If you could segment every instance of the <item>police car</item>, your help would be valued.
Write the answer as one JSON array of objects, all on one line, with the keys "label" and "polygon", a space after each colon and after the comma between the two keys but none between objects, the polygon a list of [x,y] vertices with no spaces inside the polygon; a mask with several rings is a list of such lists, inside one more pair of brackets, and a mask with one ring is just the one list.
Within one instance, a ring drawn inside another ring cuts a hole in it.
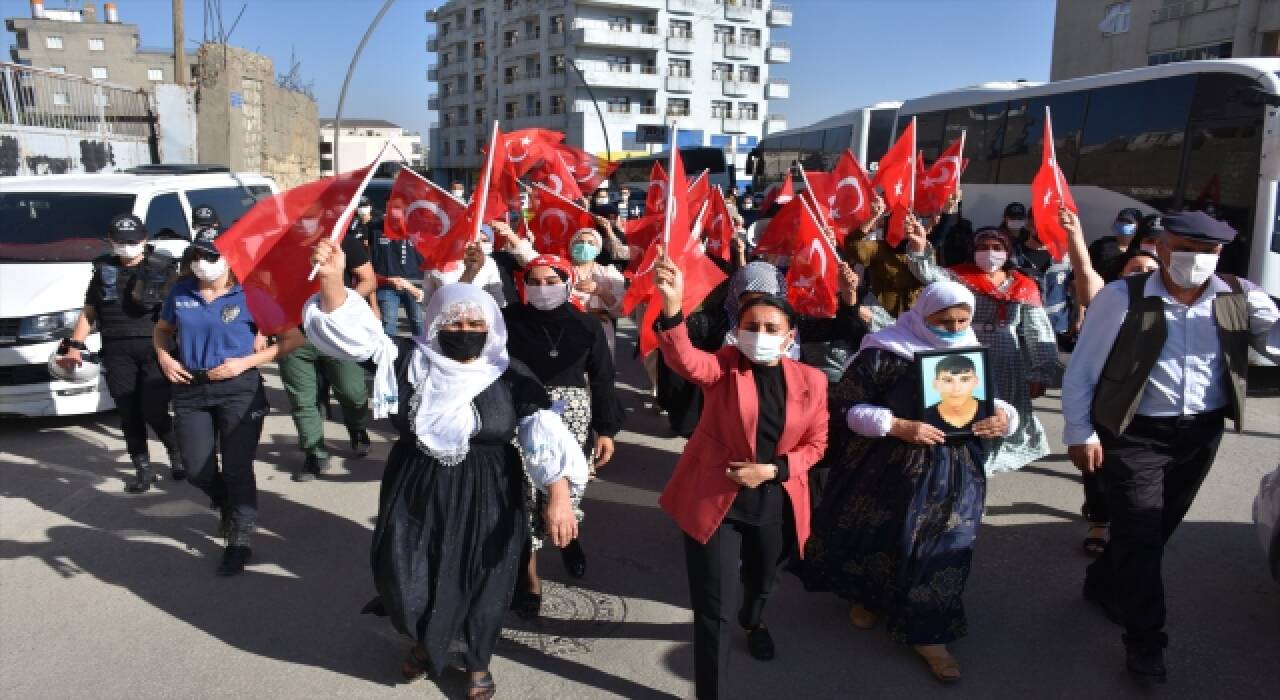
[{"label": "police car", "polygon": [[[272,180],[261,175],[232,173],[227,167],[198,165],[152,165],[115,174],[8,177],[0,179],[0,416],[76,415],[114,408],[102,379],[86,385],[57,380],[49,373],[48,360],[62,339],[69,336],[79,316],[92,272],[91,260],[110,251],[105,239],[108,222],[118,214],[131,213],[143,220],[155,246],[179,257],[191,240],[191,209],[202,204],[212,205],[225,227],[239,219],[257,199],[279,191]],[[96,332],[86,342],[93,352],[101,347]]]}]

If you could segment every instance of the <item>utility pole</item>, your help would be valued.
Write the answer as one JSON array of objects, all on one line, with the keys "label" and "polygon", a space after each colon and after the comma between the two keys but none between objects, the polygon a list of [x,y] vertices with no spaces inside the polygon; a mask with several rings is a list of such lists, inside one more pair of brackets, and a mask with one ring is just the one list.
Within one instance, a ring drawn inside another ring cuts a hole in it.
[{"label": "utility pole", "polygon": [[172,0],[172,17],[174,60],[174,83],[180,85],[186,85],[188,81],[188,74],[186,64],[184,42],[184,0]]}]

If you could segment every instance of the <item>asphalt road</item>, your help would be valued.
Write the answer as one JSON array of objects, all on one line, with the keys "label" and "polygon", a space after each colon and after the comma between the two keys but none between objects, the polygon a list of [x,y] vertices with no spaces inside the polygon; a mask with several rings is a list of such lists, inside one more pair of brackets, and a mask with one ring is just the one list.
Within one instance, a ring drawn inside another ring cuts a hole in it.
[{"label": "asphalt road", "polygon": [[[212,536],[217,520],[193,486],[165,481],[145,496],[126,495],[120,480],[130,473],[114,415],[0,422],[0,698],[344,697],[459,697],[459,677],[407,686],[398,683],[398,666],[408,647],[384,619],[358,614],[372,593],[367,551],[389,431],[379,424],[368,459],[347,459],[343,427],[329,424],[335,468],[323,481],[297,485],[288,478],[299,458],[285,400],[273,368],[268,370],[273,408],[258,455],[261,524],[249,573],[230,580],[213,577],[221,546]],[[777,660],[762,664],[747,657],[743,638],[736,639],[729,684],[733,698],[915,698],[928,694],[980,698],[1276,698],[1280,683],[1273,674],[1280,655],[1280,586],[1269,580],[1250,514],[1259,479],[1280,460],[1280,397],[1252,399],[1249,433],[1228,436],[1192,512],[1167,549],[1164,572],[1170,607],[1170,682],[1153,692],[1135,686],[1124,673],[1119,632],[1079,597],[1083,566],[1080,485],[1075,471],[1060,452],[1019,472],[994,478],[966,598],[971,634],[952,647],[967,675],[957,687],[941,688],[912,653],[849,625],[840,600],[807,593],[787,575],[766,612],[778,646]],[[679,533],[655,502],[682,445],[646,404],[634,363],[624,359],[624,394],[632,412],[615,460],[588,489],[582,535],[591,565],[585,579],[570,583],[555,553],[544,553],[542,569],[549,579],[544,621],[531,626],[512,619],[492,668],[503,698],[691,697],[691,630]],[[1062,432],[1059,407],[1054,399],[1039,402],[1040,416],[1055,441]]]}]

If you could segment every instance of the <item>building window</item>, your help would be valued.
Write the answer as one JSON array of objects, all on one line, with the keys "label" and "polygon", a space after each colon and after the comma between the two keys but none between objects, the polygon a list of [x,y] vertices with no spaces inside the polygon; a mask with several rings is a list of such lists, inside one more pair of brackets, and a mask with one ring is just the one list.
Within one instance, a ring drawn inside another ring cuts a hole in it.
[{"label": "building window", "polygon": [[541,38],[541,24],[535,21],[526,21],[525,26],[525,31],[526,35],[535,40]]},{"label": "building window", "polygon": [[504,69],[504,84],[510,85],[516,81],[519,77],[519,72],[517,66],[509,66]]},{"label": "building window", "polygon": [[632,21],[630,17],[622,16],[611,16],[608,20],[609,29],[613,31],[621,31],[628,32],[632,31]]},{"label": "building window", "polygon": [[761,46],[762,40],[762,35],[760,30],[756,29],[751,29],[743,28],[741,35],[741,43],[748,46],[757,47]]},{"label": "building window", "polygon": [[743,82],[752,83],[760,83],[760,67],[751,65],[740,65],[738,79]]},{"label": "building window", "polygon": [[56,73],[66,73],[66,66],[50,66],[49,70]]},{"label": "building window", "polygon": [[466,143],[465,139],[457,139],[455,142],[455,150],[456,154],[460,156],[465,154],[466,150],[465,147]]},{"label": "building window", "polygon": [[471,21],[472,25],[483,25],[485,22],[485,12],[484,8],[473,9]]},{"label": "building window", "polygon": [[[1131,21],[1131,4],[1129,0],[1112,4],[1107,7],[1104,18],[1098,27],[1104,35],[1115,35],[1129,32]],[[1166,5],[1171,4],[1166,1]]]},{"label": "building window", "polygon": [[108,80],[108,72],[106,67],[100,67],[96,66],[91,68],[91,78],[98,80]]},{"label": "building window", "polygon": [[1153,66],[1186,61],[1199,60],[1224,59],[1232,57],[1233,47],[1233,42],[1224,42],[1215,44],[1204,46],[1157,53],[1148,55],[1148,65]]},{"label": "building window", "polygon": [[447,141],[443,141],[441,148],[443,156],[447,157],[451,155],[450,150],[450,143]]},{"label": "building window", "polygon": [[506,102],[504,106],[504,118],[509,120],[518,117],[518,110],[516,102]]},{"label": "building window", "polygon": [[484,92],[486,76],[483,74],[476,74],[473,78],[473,92]]},{"label": "building window", "polygon": [[646,98],[639,108],[639,112],[644,115],[656,115],[657,111],[656,104],[652,98]]},{"label": "building window", "polygon": [[478,154],[483,153],[486,142],[486,140],[482,138],[475,138],[475,152]]},{"label": "building window", "polygon": [[503,5],[503,9],[508,12],[513,11],[515,3],[514,0],[504,0]]},{"label": "building window", "polygon": [[479,125],[484,125],[487,120],[487,109],[484,107],[477,107],[474,111],[475,123]]},{"label": "building window", "polygon": [[90,38],[88,41],[88,49],[91,51],[105,51],[105,42],[103,38]]},{"label": "building window", "polygon": [[670,36],[676,38],[692,38],[692,23],[688,21],[672,20],[670,23]]},{"label": "building window", "polygon": [[151,68],[147,70],[147,77],[149,81],[158,82],[162,82],[164,79],[164,74],[163,69],[155,68]]},{"label": "building window", "polygon": [[549,31],[551,35],[563,34],[565,30],[565,19],[564,15],[558,15],[550,17],[550,22]]},{"label": "building window", "polygon": [[564,95],[555,94],[550,96],[550,110],[552,115],[560,115],[564,113],[565,105]]},{"label": "building window", "polygon": [[755,103],[739,103],[738,108],[738,118],[745,120],[755,120],[759,118],[758,105]]},{"label": "building window", "polygon": [[444,113],[442,117],[442,126],[445,128],[452,128],[454,125],[454,119],[452,113]]},{"label": "building window", "polygon": [[730,80],[733,76],[733,67],[731,64],[717,63],[712,63],[712,79],[718,81]]},{"label": "building window", "polygon": [[503,36],[504,46],[506,48],[512,48],[518,41],[519,34],[516,30],[505,31]]},{"label": "building window", "polygon": [[564,74],[566,69],[565,55],[553,55],[551,58],[551,68],[550,70],[552,75],[557,75]]},{"label": "building window", "polygon": [[619,55],[608,55],[607,60],[610,72],[631,72],[630,57]]},{"label": "building window", "polygon": [[727,101],[722,101],[716,100],[711,102],[711,114],[712,118],[724,118],[732,116],[732,103]]},{"label": "building window", "polygon": [[713,32],[713,43],[720,44],[730,44],[734,43],[734,31],[733,27],[719,25],[715,25]]},{"label": "building window", "polygon": [[607,98],[608,112],[613,113],[631,113],[629,98],[622,96],[612,96]]},{"label": "building window", "polygon": [[677,59],[669,59],[669,76],[673,77],[686,78],[690,77],[691,73],[691,64],[689,60]]},{"label": "building window", "polygon": [[531,57],[526,57],[524,64],[524,74],[527,78],[534,79],[540,78],[541,74],[541,66],[537,58]]},{"label": "building window", "polygon": [[671,98],[667,100],[667,108],[666,112],[668,116],[689,116],[690,110],[690,101],[686,98]]},{"label": "building window", "polygon": [[53,104],[57,106],[69,106],[69,98],[67,93],[55,92],[53,95]]},{"label": "building window", "polygon": [[63,38],[60,36],[46,36],[46,46],[48,49],[61,50],[63,49]]}]

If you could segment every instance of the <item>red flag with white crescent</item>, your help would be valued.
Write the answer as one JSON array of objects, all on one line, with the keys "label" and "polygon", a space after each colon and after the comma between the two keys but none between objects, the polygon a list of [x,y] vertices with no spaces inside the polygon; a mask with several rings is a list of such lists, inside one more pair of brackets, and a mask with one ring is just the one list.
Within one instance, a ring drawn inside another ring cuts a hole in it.
[{"label": "red flag with white crescent", "polygon": [[1054,260],[1061,260],[1066,253],[1068,234],[1059,222],[1059,210],[1064,207],[1074,213],[1079,211],[1056,159],[1050,112],[1046,106],[1042,147],[1042,164],[1032,183],[1032,212],[1034,217],[1036,234]]},{"label": "red flag with white crescent", "polygon": [[571,201],[541,186],[534,186],[531,198],[533,214],[530,227],[534,234],[534,247],[539,253],[558,255],[567,258],[569,243],[574,233],[583,228],[595,229],[595,220],[591,214]]},{"label": "red flag with white crescent", "polygon": [[568,170],[572,173],[580,188],[584,192],[589,192],[595,190],[601,182],[609,178],[619,165],[619,163],[605,160],[597,157],[569,144],[561,143],[555,146],[563,156]]},{"label": "red flag with white crescent", "polygon": [[551,191],[572,200],[583,198],[584,194],[563,160],[563,156],[558,150],[549,154],[547,158],[529,172],[529,176],[532,181],[541,184]]},{"label": "red flag with white crescent", "polygon": [[948,199],[959,189],[960,179],[966,164],[962,156],[964,137],[955,140],[931,166],[923,174],[918,183],[916,207],[915,211],[921,215],[934,215],[940,213],[945,207]]},{"label": "red flag with white crescent", "polygon": [[794,245],[786,280],[788,300],[798,313],[811,317],[830,318],[836,316],[839,273],[839,261],[831,244],[826,238],[811,214],[807,212],[800,220],[794,239]]},{"label": "red flag with white crescent", "polygon": [[830,174],[829,180],[831,184],[825,203],[829,212],[829,216],[841,244],[850,232],[866,223],[872,217],[872,205],[875,197],[870,176],[850,151],[846,149]]},{"label": "red flag with white crescent", "polygon": [[384,237],[393,240],[408,240],[425,256],[425,250],[435,246],[437,241],[448,232],[454,223],[463,217],[466,207],[449,193],[408,168],[401,168],[396,175],[388,201],[384,221]]},{"label": "red flag with white crescent", "polygon": [[636,219],[629,220],[625,223],[628,244],[646,249],[662,232],[669,183],[666,172],[660,163],[655,161],[652,168],[647,191],[644,215]]},{"label": "red flag with white crescent", "polygon": [[736,232],[736,227],[727,207],[723,194],[716,188],[707,201],[707,207],[703,229],[706,250],[708,254],[727,261],[731,258],[732,241]]},{"label": "red flag with white crescent", "polygon": [[517,177],[523,176],[539,164],[550,159],[552,155],[559,151],[559,147],[564,138],[564,133],[540,128],[529,128],[513,131],[505,135],[506,157]]},{"label": "red flag with white crescent", "polygon": [[[520,188],[514,163],[510,159],[509,146],[509,136],[503,134],[500,129],[495,129],[496,135],[493,145],[494,151],[488,161],[492,163],[489,175],[489,189],[482,215],[482,221],[505,220],[507,213],[513,208],[518,209]],[[485,173],[481,173],[482,181]],[[489,155],[486,147],[485,154]]]},{"label": "red flag with white crescent", "polygon": [[896,246],[905,234],[904,222],[907,215],[911,215],[914,210],[915,184],[917,174],[916,129],[913,118],[899,138],[880,161],[880,166],[872,182],[883,189],[885,201],[890,214],[890,222],[885,240],[891,245]]},{"label": "red flag with white crescent", "polygon": [[781,184],[772,186],[766,190],[764,199],[760,208],[762,213],[767,213],[774,204],[782,206],[790,202],[794,195],[794,187],[789,169]]}]

